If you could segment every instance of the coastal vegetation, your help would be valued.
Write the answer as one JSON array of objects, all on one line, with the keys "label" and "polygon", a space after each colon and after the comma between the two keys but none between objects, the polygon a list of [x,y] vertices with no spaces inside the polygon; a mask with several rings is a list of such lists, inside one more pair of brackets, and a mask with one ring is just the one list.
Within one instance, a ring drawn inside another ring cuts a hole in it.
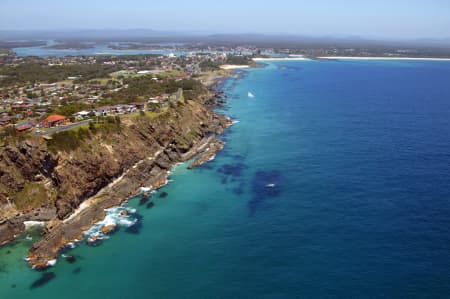
[{"label": "coastal vegetation", "polygon": [[63,131],[52,134],[51,139],[48,140],[47,145],[49,150],[55,153],[59,151],[63,151],[68,152],[72,151],[76,149],[82,144],[83,140],[89,139],[98,134],[103,134],[103,137],[110,134],[118,133],[122,130],[121,119],[119,116],[107,116],[103,117],[97,117],[95,123],[93,120],[86,125],[74,128],[70,130]]},{"label": "coastal vegetation", "polygon": [[[224,144],[214,136],[222,133],[230,123],[228,119],[211,111],[208,102],[216,93],[208,88],[227,73],[218,67],[225,61],[225,55],[205,54],[199,56],[163,57],[159,55],[52,57],[6,57],[0,61],[1,128],[0,159],[0,245],[10,241],[23,230],[23,221],[63,221],[86,199],[96,196],[100,209],[90,210],[84,221],[91,224],[96,219],[101,219],[105,208],[119,204],[145,183],[157,188],[166,182],[168,172],[175,163],[184,162],[207,150],[209,155],[197,161],[196,166],[209,160]],[[66,230],[61,234],[50,233],[51,238],[63,238],[44,242],[44,249],[39,249],[30,257],[47,259],[49,253],[54,258],[54,250],[73,237],[72,233],[81,229],[79,224],[70,224],[70,230]],[[112,190],[106,188],[112,181],[130,172],[131,176]],[[55,116],[60,120],[49,122],[51,116]],[[65,233],[71,233],[67,240]]]},{"label": "coastal vegetation", "polygon": [[226,64],[235,65],[248,65],[252,63],[251,57],[250,56],[238,55],[228,55],[226,60]]},{"label": "coastal vegetation", "polygon": [[5,86],[26,83],[34,84],[35,83],[52,83],[65,80],[69,77],[78,77],[74,82],[86,82],[93,79],[108,77],[110,73],[118,70],[117,66],[97,63],[93,64],[52,65],[48,65],[48,63],[38,62],[32,62],[16,65],[0,66],[0,86]]},{"label": "coastal vegetation", "polygon": [[78,103],[73,103],[60,106],[62,107],[57,107],[48,110],[47,114],[54,114],[63,115],[69,117],[71,116],[77,112],[90,108],[91,106],[85,103],[80,102]]},{"label": "coastal vegetation", "polygon": [[202,61],[199,65],[202,71],[212,71],[217,70],[220,68],[220,64],[209,59]]},{"label": "coastal vegetation", "polygon": [[195,100],[201,95],[207,93],[207,89],[197,80],[190,78],[176,79],[171,77],[167,77],[163,79],[161,77],[146,75],[148,76],[131,77],[123,79],[123,83],[129,87],[121,90],[119,92],[105,96],[105,97],[99,104],[104,105],[109,104],[126,103],[130,103],[138,101],[145,101],[152,97],[158,96],[162,94],[172,94],[176,92],[181,88],[184,92],[184,97],[189,100]]},{"label": "coastal vegetation", "polygon": [[[42,242],[38,241],[30,252],[30,263],[39,268],[46,268],[48,260],[55,258],[60,247],[80,234],[84,226],[104,217],[104,209],[118,205],[145,183],[156,189],[166,182],[168,172],[174,164],[188,160],[208,149],[214,149],[207,153],[212,155],[223,146],[213,133],[221,133],[229,121],[224,117],[216,114],[199,102],[186,100],[180,92],[178,101],[159,112],[141,111],[121,116],[96,117],[95,121],[66,131],[57,132],[49,136],[27,136],[21,134],[0,145],[0,206],[4,208],[0,225],[0,245],[8,242],[23,230],[23,220],[49,221],[65,226],[61,232],[58,225],[50,227]],[[81,220],[77,217],[74,221],[62,222],[85,200],[92,197],[98,209],[88,209]],[[107,187],[112,181],[125,174],[125,178],[111,188]],[[192,89],[196,83],[187,81],[178,84]]]},{"label": "coastal vegetation", "polygon": [[14,196],[14,202],[18,210],[23,210],[37,208],[43,204],[54,201],[56,198],[57,193],[53,190],[47,190],[44,185],[38,182],[26,182],[22,190]]}]

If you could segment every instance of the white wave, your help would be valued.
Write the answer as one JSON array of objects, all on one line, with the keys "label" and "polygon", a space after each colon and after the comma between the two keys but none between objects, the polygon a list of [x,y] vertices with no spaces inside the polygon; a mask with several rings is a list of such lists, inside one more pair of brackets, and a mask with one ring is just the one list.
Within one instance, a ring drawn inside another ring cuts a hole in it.
[{"label": "white wave", "polygon": [[94,224],[91,228],[84,232],[85,237],[88,239],[92,238],[98,240],[110,238],[101,232],[101,229],[106,226],[129,227],[133,226],[139,220],[134,217],[134,214],[138,211],[134,208],[128,208],[120,206],[121,207],[114,207],[106,210],[106,216],[103,220],[98,222]]},{"label": "white wave", "polygon": [[141,192],[149,192],[153,189],[150,187],[142,187],[140,188]]},{"label": "white wave", "polygon": [[57,260],[55,259],[47,261],[47,266],[54,266],[56,264]]},{"label": "white wave", "polygon": [[137,220],[135,219],[132,220],[124,218],[118,221],[117,222],[118,225],[126,227],[129,227],[135,224]]}]

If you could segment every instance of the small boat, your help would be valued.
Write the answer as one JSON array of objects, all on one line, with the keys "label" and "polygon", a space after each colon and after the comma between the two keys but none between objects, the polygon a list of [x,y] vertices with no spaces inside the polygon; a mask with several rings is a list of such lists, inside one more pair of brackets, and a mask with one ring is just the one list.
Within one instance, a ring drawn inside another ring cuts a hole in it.
[{"label": "small boat", "polygon": [[31,236],[27,235],[25,238],[26,240],[31,241],[33,238]]},{"label": "small boat", "polygon": [[265,186],[268,188],[274,188],[275,186],[275,184],[271,183],[270,183]]},{"label": "small boat", "polygon": [[248,97],[250,98],[254,98],[255,97],[253,93],[249,92],[248,93]]}]

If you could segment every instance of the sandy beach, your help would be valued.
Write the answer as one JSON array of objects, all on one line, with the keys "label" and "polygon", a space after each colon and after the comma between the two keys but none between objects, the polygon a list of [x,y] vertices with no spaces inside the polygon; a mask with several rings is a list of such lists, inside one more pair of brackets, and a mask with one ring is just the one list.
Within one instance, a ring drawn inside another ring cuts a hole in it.
[{"label": "sandy beach", "polygon": [[227,70],[240,69],[245,68],[249,68],[249,65],[223,65],[219,67],[222,69]]}]

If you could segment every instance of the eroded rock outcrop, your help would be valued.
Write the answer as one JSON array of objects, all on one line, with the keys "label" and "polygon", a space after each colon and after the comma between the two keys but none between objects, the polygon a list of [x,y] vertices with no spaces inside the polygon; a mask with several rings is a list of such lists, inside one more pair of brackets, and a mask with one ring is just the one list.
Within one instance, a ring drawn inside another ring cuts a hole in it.
[{"label": "eroded rock outcrop", "polygon": [[[189,100],[187,103],[153,119],[146,117],[123,118],[119,130],[94,135],[84,140],[75,150],[51,152],[44,141],[37,138],[18,142],[14,145],[8,145],[0,153],[0,205],[9,207],[0,211],[0,244],[6,243],[23,230],[23,220],[49,221],[45,229],[43,238],[32,246],[29,253],[30,264],[37,267],[45,267],[48,261],[54,259],[62,246],[76,239],[81,239],[83,231],[105,217],[104,209],[119,205],[142,186],[149,186],[156,189],[166,184],[168,171],[175,163],[184,162],[199,154],[206,152],[204,160],[208,160],[212,152],[220,149],[224,144],[214,136],[230,124],[229,119],[213,112],[203,105]],[[37,190],[42,197],[33,201],[25,198]]]}]

